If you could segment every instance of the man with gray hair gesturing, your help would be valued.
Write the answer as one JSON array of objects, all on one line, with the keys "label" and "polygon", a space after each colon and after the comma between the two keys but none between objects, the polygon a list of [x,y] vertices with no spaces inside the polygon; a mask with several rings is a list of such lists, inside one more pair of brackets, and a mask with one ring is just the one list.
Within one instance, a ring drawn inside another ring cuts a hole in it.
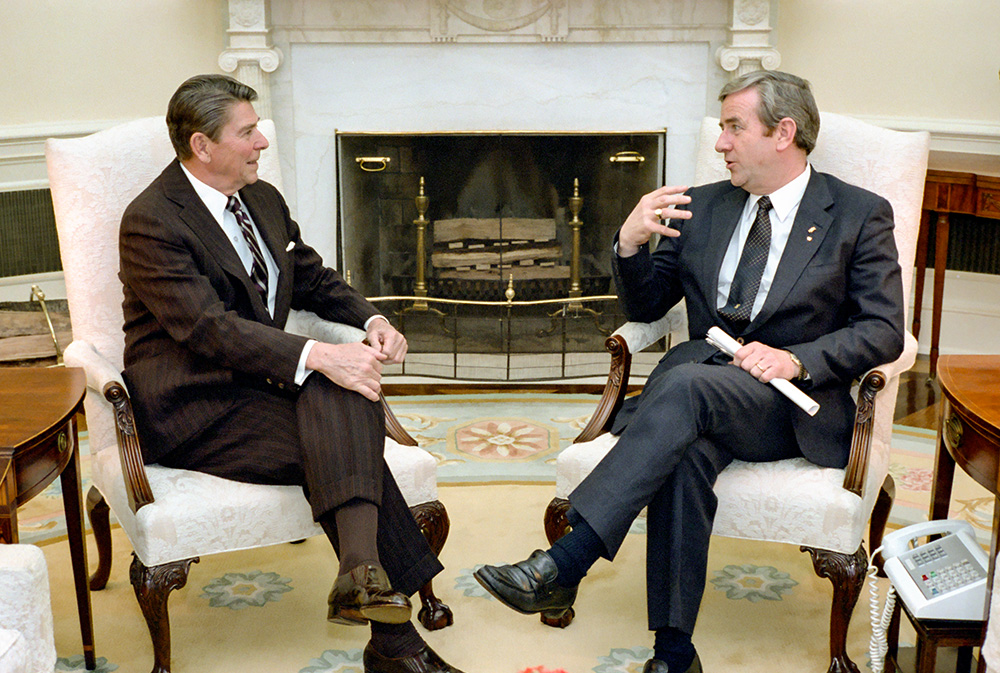
[{"label": "man with gray hair gesturing", "polygon": [[[626,401],[611,431],[619,441],[569,497],[571,531],[549,548],[513,565],[483,566],[475,576],[492,594],[515,611],[559,616],[573,604],[580,581],[599,558],[613,559],[637,514],[647,509],[647,605],[649,628],[655,632],[654,657],[645,664],[644,673],[698,673],[703,669],[691,639],[705,585],[708,548],[716,506],[713,488],[717,476],[733,459],[762,462],[802,456],[820,466],[843,467],[848,459],[855,404],[849,392],[853,380],[874,366],[897,359],[903,348],[903,299],[891,208],[886,199],[811,169],[807,157],[818,139],[820,115],[807,81],[788,73],[757,71],[730,82],[721,91],[720,133],[715,149],[723,155],[732,179],[691,189],[667,186],[643,196],[615,236],[613,266],[620,302],[629,320],[651,322],[685,299],[691,339],[669,350],[652,372],[641,394]],[[821,405],[812,418],[767,383],[778,378],[793,381]],[[743,343],[731,360],[704,339],[711,326],[720,327]],[[654,233],[662,237],[654,252],[648,244]]]}]

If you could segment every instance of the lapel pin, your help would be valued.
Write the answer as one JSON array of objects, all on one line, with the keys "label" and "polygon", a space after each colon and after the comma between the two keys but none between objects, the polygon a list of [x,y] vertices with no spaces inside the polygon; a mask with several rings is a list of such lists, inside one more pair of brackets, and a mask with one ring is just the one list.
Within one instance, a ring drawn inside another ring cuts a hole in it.
[{"label": "lapel pin", "polygon": [[815,230],[816,232],[816,227],[814,226],[809,228],[807,233],[813,233]]},{"label": "lapel pin", "polygon": [[813,239],[813,237],[811,236],[807,236],[806,239],[807,241],[811,242]]},{"label": "lapel pin", "polygon": [[290,241],[287,246],[286,248],[286,252],[291,251],[295,246],[295,241]]}]

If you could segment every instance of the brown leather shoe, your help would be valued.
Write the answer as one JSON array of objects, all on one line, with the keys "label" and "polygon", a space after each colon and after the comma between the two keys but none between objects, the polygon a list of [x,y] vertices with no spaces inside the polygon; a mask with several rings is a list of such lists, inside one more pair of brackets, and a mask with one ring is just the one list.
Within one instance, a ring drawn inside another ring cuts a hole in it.
[{"label": "brown leather shoe", "polygon": [[428,646],[426,645],[414,655],[394,659],[383,656],[373,649],[369,642],[364,651],[363,656],[364,673],[463,673],[457,669],[447,663]]},{"label": "brown leather shoe", "polygon": [[[647,661],[643,669],[643,673],[670,673],[668,666],[664,661],[655,658]],[[702,667],[697,652],[691,664],[685,673],[702,673]]]},{"label": "brown leather shoe", "polygon": [[410,620],[412,607],[408,597],[393,590],[384,570],[374,563],[362,563],[336,579],[328,599],[328,621],[350,625],[364,625],[371,621],[395,624],[405,623]]}]

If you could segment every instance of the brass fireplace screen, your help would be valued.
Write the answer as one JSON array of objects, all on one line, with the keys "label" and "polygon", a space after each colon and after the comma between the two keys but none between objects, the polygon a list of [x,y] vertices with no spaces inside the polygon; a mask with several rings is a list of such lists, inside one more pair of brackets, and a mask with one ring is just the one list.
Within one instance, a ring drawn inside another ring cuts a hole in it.
[{"label": "brass fireplace screen", "polygon": [[607,366],[603,340],[622,320],[611,285],[610,248],[613,234],[641,196],[663,184],[666,131],[627,133],[497,134],[337,134],[340,265],[355,287],[378,304],[405,332],[411,349],[403,374],[475,380],[521,380],[594,376]]}]

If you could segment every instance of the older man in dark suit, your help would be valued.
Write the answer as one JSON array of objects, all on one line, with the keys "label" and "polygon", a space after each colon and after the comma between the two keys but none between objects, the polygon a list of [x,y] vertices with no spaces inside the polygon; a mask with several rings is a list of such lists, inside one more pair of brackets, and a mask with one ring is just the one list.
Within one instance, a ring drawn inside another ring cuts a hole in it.
[{"label": "older man in dark suit", "polygon": [[[278,190],[257,178],[257,159],[269,144],[257,128],[259,119],[252,105],[257,93],[228,76],[204,75],[185,81],[170,100],[166,119],[177,157],[130,205],[123,216],[120,234],[121,279],[124,286],[125,370],[147,461],[253,483],[302,485],[314,514],[338,552],[340,569],[329,598],[329,619],[340,624],[371,624],[372,637],[363,655],[366,673],[456,671],[428,647],[410,621],[412,595],[442,568],[419,530],[384,460],[384,418],[379,400],[381,365],[403,361],[407,341],[304,242]],[[368,343],[327,345],[282,330],[291,308],[313,311],[323,318],[365,328]]]},{"label": "older man in dark suit", "polygon": [[[712,489],[719,472],[733,460],[768,461],[803,455],[817,465],[843,467],[847,461],[855,406],[849,394],[852,381],[870,368],[896,359],[903,349],[903,301],[891,208],[885,199],[811,169],[807,159],[819,132],[819,113],[807,81],[785,73],[759,71],[729,82],[721,91],[721,133],[716,145],[732,175],[730,181],[695,188],[663,187],[643,197],[617,233],[613,263],[621,303],[629,320],[652,321],[685,298],[691,339],[670,350],[652,372],[641,395],[628,401],[611,432],[621,437],[605,458],[569,497],[572,531],[550,548],[514,565],[482,567],[475,576],[489,591],[514,610],[559,615],[572,605],[580,580],[599,557],[613,558],[635,517],[648,505],[647,602],[650,629],[655,631],[655,656],[646,663],[644,673],[698,673],[702,669],[691,639],[705,583],[707,552],[717,502]],[[776,378],[794,381],[822,405],[815,418],[808,416],[766,383]],[[743,342],[731,363],[703,338],[717,324]],[[654,233],[663,237],[653,253],[648,246]]]}]

